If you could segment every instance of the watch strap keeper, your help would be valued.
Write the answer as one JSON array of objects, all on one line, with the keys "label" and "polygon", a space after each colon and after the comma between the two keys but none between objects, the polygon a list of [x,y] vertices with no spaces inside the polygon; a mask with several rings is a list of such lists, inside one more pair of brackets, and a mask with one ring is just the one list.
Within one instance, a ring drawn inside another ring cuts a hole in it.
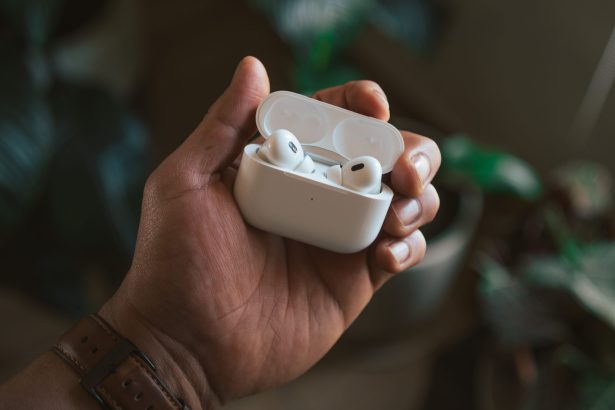
[{"label": "watch strap keeper", "polygon": [[81,386],[99,402],[104,409],[125,410],[139,409],[144,410],[189,410],[188,406],[172,395],[167,387],[158,377],[155,366],[149,358],[131,342],[117,333],[104,319],[97,315],[90,315],[80,321],[63,335],[52,349],[74,369],[78,376]]}]

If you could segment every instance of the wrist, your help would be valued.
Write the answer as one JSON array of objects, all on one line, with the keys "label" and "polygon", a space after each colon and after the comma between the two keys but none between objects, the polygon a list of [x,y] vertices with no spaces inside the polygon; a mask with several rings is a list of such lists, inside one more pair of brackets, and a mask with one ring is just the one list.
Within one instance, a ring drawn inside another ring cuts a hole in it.
[{"label": "wrist", "polygon": [[120,306],[112,299],[105,304],[99,311],[99,315],[104,319],[121,335],[129,340],[149,357],[155,365],[158,376],[168,387],[175,396],[181,398],[193,410],[218,408],[220,402],[209,387],[205,373],[195,357],[179,343],[154,326],[135,309],[124,304]]}]

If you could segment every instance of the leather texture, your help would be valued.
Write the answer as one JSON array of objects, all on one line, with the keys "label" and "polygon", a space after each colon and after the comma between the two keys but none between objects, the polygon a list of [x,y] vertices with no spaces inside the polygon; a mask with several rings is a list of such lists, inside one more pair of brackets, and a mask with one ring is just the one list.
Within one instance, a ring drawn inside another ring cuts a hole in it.
[{"label": "leather texture", "polygon": [[[93,315],[83,319],[61,337],[53,350],[72,366],[79,376],[81,385],[97,399],[107,408],[117,410],[183,410],[189,409],[182,402],[174,397],[156,374],[144,355],[128,341],[120,336],[100,317]],[[127,350],[126,346],[132,347]]]}]

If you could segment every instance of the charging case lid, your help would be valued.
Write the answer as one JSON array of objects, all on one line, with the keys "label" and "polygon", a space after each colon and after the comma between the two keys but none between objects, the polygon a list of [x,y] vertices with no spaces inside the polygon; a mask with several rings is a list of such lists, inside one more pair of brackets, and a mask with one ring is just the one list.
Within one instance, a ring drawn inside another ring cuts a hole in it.
[{"label": "charging case lid", "polygon": [[400,132],[391,124],[298,94],[286,91],[279,91],[270,94],[259,106],[256,115],[256,124],[262,136],[268,138],[276,129],[286,129],[293,133],[304,147],[306,152],[311,152],[310,148],[316,148],[318,154],[342,162],[361,156],[368,155],[376,158],[382,165],[383,173],[390,172],[397,160],[404,150],[404,143]]}]

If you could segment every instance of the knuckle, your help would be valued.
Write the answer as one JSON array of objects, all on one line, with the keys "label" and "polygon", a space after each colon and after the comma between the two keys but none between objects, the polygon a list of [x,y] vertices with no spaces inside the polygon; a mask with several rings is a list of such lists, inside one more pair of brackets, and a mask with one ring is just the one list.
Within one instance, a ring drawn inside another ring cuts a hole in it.
[{"label": "knuckle", "polygon": [[161,181],[160,172],[157,168],[149,175],[145,182],[144,189],[144,196],[149,198],[154,197],[161,191]]},{"label": "knuckle", "polygon": [[412,233],[415,224],[405,225],[399,218],[396,213],[389,209],[389,213],[386,218],[383,227],[384,231],[388,234],[394,237],[401,238],[405,237]]},{"label": "knuckle", "polygon": [[154,191],[155,190],[159,180],[160,179],[159,174],[158,168],[155,169],[150,173],[145,182],[144,188],[146,192]]},{"label": "knuckle", "polygon": [[188,183],[189,174],[180,168],[173,159],[173,154],[168,157],[152,171],[146,180],[144,188],[144,193],[150,195],[162,195],[168,192],[173,192],[174,190],[182,187]]}]

